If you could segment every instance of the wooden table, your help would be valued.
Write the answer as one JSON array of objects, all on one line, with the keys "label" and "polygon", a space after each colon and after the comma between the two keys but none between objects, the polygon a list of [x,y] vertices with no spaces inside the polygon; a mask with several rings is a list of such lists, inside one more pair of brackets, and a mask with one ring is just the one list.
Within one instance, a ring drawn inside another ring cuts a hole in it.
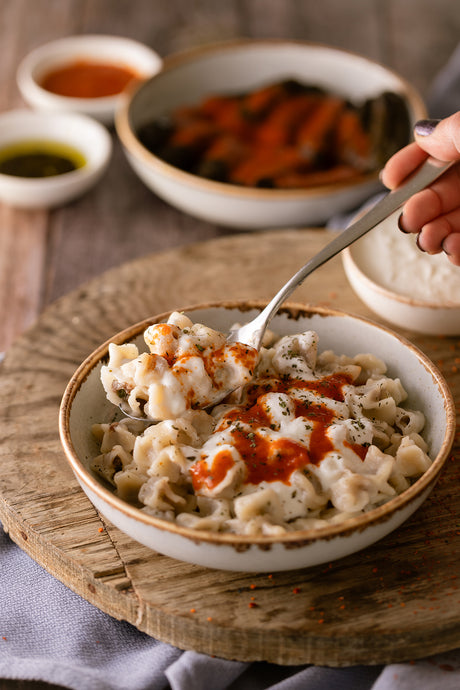
[{"label": "wooden table", "polygon": [[[15,81],[15,73],[19,60],[34,47],[60,36],[77,33],[115,33],[138,39],[153,47],[162,55],[204,43],[236,37],[282,37],[316,41],[355,51],[380,61],[401,73],[426,95],[431,81],[456,46],[460,31],[460,16],[456,3],[451,0],[408,0],[404,2],[372,0],[325,0],[321,3],[295,0],[230,0],[220,3],[149,0],[35,0],[0,0],[0,111],[23,106]],[[115,147],[111,167],[97,188],[78,201],[52,212],[26,212],[0,205],[0,349],[6,351],[19,335],[29,328],[49,304],[107,270],[136,258],[194,243],[232,235],[231,231],[193,219],[168,206],[145,188],[130,169],[113,134]],[[45,685],[0,680],[0,688],[39,688]]]}]

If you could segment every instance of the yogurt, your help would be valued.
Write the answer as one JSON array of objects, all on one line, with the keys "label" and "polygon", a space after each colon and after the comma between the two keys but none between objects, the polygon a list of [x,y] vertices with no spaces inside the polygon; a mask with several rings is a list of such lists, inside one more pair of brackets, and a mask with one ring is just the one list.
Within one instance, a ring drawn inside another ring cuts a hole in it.
[{"label": "yogurt", "polygon": [[444,252],[434,255],[425,254],[416,246],[416,235],[401,233],[397,226],[397,219],[401,211],[397,211],[355,244],[352,248],[353,257],[362,272],[375,282],[389,290],[409,298],[432,304],[434,303],[449,306],[460,305],[460,268],[450,263]]}]

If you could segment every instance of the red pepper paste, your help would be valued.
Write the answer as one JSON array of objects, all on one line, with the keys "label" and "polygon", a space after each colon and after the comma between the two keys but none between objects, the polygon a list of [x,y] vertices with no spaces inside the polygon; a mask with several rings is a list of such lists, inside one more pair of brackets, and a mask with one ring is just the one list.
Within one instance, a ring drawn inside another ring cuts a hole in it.
[{"label": "red pepper paste", "polygon": [[42,88],[58,95],[74,98],[97,98],[111,96],[121,93],[132,80],[139,77],[137,73],[129,68],[108,63],[100,63],[87,60],[79,60],[49,72],[41,81]]}]

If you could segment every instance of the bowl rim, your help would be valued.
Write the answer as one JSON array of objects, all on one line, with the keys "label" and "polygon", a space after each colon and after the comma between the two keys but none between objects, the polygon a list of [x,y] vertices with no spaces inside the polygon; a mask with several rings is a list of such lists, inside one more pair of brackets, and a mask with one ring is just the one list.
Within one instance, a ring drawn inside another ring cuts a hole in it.
[{"label": "bowl rim", "polygon": [[[98,173],[108,165],[112,152],[113,147],[112,140],[108,131],[100,122],[83,113],[58,111],[48,112],[30,110],[24,108],[6,111],[0,114],[0,126],[4,126],[4,122],[10,120],[16,124],[19,118],[25,119],[28,123],[35,122],[42,122],[48,126],[53,121],[67,122],[74,121],[81,127],[81,138],[84,139],[85,132],[91,129],[98,140],[100,147],[100,153],[96,157],[85,152],[85,163],[80,167],[71,171],[50,177],[36,178],[15,176],[0,172],[0,184],[19,185],[26,185],[30,187],[48,186],[63,187],[72,182]],[[70,142],[68,136],[37,135],[26,128],[23,134],[18,133],[6,141],[0,144],[0,151],[16,142],[40,140],[66,144],[75,148],[80,151],[77,144]]]},{"label": "bowl rim", "polygon": [[358,264],[353,255],[352,247],[348,247],[342,251],[342,261],[346,272],[353,270],[355,274],[363,284],[365,288],[386,298],[386,299],[401,303],[409,307],[415,307],[431,309],[439,311],[446,310],[447,312],[460,310],[460,303],[448,303],[427,301],[401,294],[393,291],[378,283],[368,276]]},{"label": "bowl rim", "polygon": [[345,50],[318,42],[269,38],[263,39],[246,39],[242,38],[208,44],[177,52],[164,58],[162,68],[153,76],[127,88],[115,112],[114,122],[117,135],[127,152],[153,167],[155,171],[187,186],[232,197],[236,196],[266,200],[279,200],[306,199],[340,192],[366,184],[378,183],[379,177],[378,171],[356,175],[350,179],[304,189],[300,188],[285,189],[249,187],[212,180],[182,170],[166,162],[143,146],[134,132],[130,117],[130,109],[137,94],[149,87],[152,82],[167,77],[169,73],[201,57],[218,53],[230,52],[237,49],[276,47],[283,48],[292,47],[308,50],[312,49],[349,56],[373,67],[379,67],[398,81],[418,118],[426,116],[426,107],[421,96],[415,87],[407,80],[395,71],[380,63],[350,50]]},{"label": "bowl rim", "polygon": [[[306,545],[313,542],[348,536],[356,532],[361,532],[370,526],[385,522],[416,499],[434,483],[447,459],[454,441],[456,416],[454,400],[447,383],[436,365],[420,350],[408,340],[391,329],[365,317],[336,309],[287,301],[278,311],[300,314],[306,317],[313,315],[347,318],[370,325],[399,340],[401,344],[412,351],[430,374],[442,393],[446,418],[446,433],[438,453],[427,471],[407,489],[384,504],[358,517],[350,518],[340,523],[286,533],[280,536],[266,535],[254,536],[196,530],[162,520],[146,513],[116,496],[86,468],[78,456],[73,445],[69,425],[71,407],[80,387],[100,360],[108,353],[109,343],[114,342],[118,344],[132,340],[143,332],[148,325],[161,322],[169,317],[173,310],[154,315],[125,328],[97,347],[79,366],[68,383],[62,398],[59,411],[59,434],[67,460],[78,480],[113,509],[122,512],[124,516],[165,533],[172,533],[192,541],[197,544],[203,542],[214,545],[229,545],[245,549],[251,546],[266,548],[279,544],[288,547]],[[235,300],[229,301],[210,302],[181,307],[181,311],[188,312],[203,309],[219,308],[247,310],[264,308],[266,302],[259,300]]]},{"label": "bowl rim", "polygon": [[[111,108],[115,108],[123,92],[107,96],[89,98],[64,96],[44,89],[35,78],[34,72],[43,60],[57,56],[53,66],[64,65],[76,56],[81,56],[83,46],[88,57],[94,56],[93,46],[112,43],[126,46],[145,53],[145,57],[150,57],[152,62],[157,62],[157,69],[161,70],[163,62],[162,58],[154,49],[140,41],[127,36],[95,33],[63,36],[39,45],[24,56],[20,62],[16,71],[16,78],[19,89],[24,94],[34,93],[44,100],[75,109],[85,107]],[[56,53],[61,48],[68,48],[68,55],[58,57]],[[114,59],[106,57],[106,61],[112,64],[121,64],[115,55]],[[123,58],[122,65],[132,66],[128,58]],[[141,74],[136,80],[142,81],[149,77]]]}]

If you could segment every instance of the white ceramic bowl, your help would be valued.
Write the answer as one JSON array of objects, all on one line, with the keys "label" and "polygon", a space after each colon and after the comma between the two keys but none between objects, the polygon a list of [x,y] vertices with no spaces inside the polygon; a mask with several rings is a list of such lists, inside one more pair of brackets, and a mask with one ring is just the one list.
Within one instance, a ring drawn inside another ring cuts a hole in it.
[{"label": "white ceramic bowl", "polygon": [[[355,552],[373,543],[401,525],[424,501],[433,487],[453,443],[455,424],[454,403],[447,385],[434,365],[411,344],[385,328],[361,318],[336,311],[293,304],[284,308],[272,321],[273,329],[279,333],[297,333],[312,328],[319,333],[320,348],[351,355],[364,352],[374,353],[388,364],[390,376],[399,376],[409,391],[408,405],[423,411],[427,419],[424,433],[433,463],[423,476],[406,491],[386,504],[363,515],[336,525],[288,533],[281,537],[266,536],[254,537],[219,534],[188,529],[152,517],[114,496],[89,469],[90,460],[99,453],[91,434],[92,423],[113,420],[113,405],[107,402],[100,380],[101,361],[107,358],[108,342],[102,345],[84,361],[70,381],[63,397],[60,413],[60,435],[67,458],[84,491],[99,511],[114,524],[134,539],[152,549],[177,559],[213,568],[251,572],[267,572],[294,569],[327,562]],[[259,303],[246,302],[199,306],[184,310],[196,322],[200,322],[225,332],[236,321],[245,321],[255,316],[262,307]],[[118,344],[130,341],[141,342],[143,330],[154,321],[164,322],[169,314],[162,314],[131,327],[111,339]]]},{"label": "white ceramic bowl", "polygon": [[12,206],[31,209],[50,208],[62,205],[84,194],[98,182],[104,173],[109,163],[112,150],[112,139],[106,128],[98,122],[84,115],[69,113],[44,113],[27,110],[15,110],[0,114],[0,150],[15,144],[30,141],[48,141],[67,145],[81,153],[86,162],[83,166],[73,171],[51,177],[37,178],[26,178],[0,173],[0,200]]},{"label": "white ceramic bowl", "polygon": [[71,98],[58,95],[41,87],[41,80],[50,71],[81,59],[103,62],[133,69],[140,79],[146,79],[161,69],[162,61],[158,54],[146,45],[128,38],[106,35],[77,35],[59,39],[43,45],[34,50],[23,59],[17,70],[17,82],[23,98],[33,108],[50,111],[70,111],[83,113],[91,116],[107,125],[113,122],[114,113],[120,102],[120,95],[97,98]]},{"label": "white ceramic bowl", "polygon": [[245,93],[261,86],[293,77],[306,84],[315,84],[358,103],[387,91],[393,91],[405,96],[412,122],[426,116],[425,107],[417,92],[402,78],[390,70],[363,57],[327,46],[291,41],[266,40],[262,41],[241,41],[205,47],[165,59],[162,71],[142,85],[116,115],[115,124],[129,161],[143,182],[159,196],[181,210],[206,221],[226,226],[255,230],[268,228],[320,224],[336,213],[354,208],[379,187],[377,172],[363,175],[361,181],[319,186],[311,189],[297,190],[250,188],[208,180],[181,170],[165,162],[147,150],[136,137],[139,127],[168,114],[181,105],[197,105],[204,97],[215,94]]},{"label": "white ceramic bowl", "polygon": [[445,254],[429,255],[417,249],[415,235],[401,233],[397,226],[399,211],[343,252],[342,259],[347,278],[357,295],[370,309],[393,325],[428,335],[460,335],[460,269],[449,262]]}]

